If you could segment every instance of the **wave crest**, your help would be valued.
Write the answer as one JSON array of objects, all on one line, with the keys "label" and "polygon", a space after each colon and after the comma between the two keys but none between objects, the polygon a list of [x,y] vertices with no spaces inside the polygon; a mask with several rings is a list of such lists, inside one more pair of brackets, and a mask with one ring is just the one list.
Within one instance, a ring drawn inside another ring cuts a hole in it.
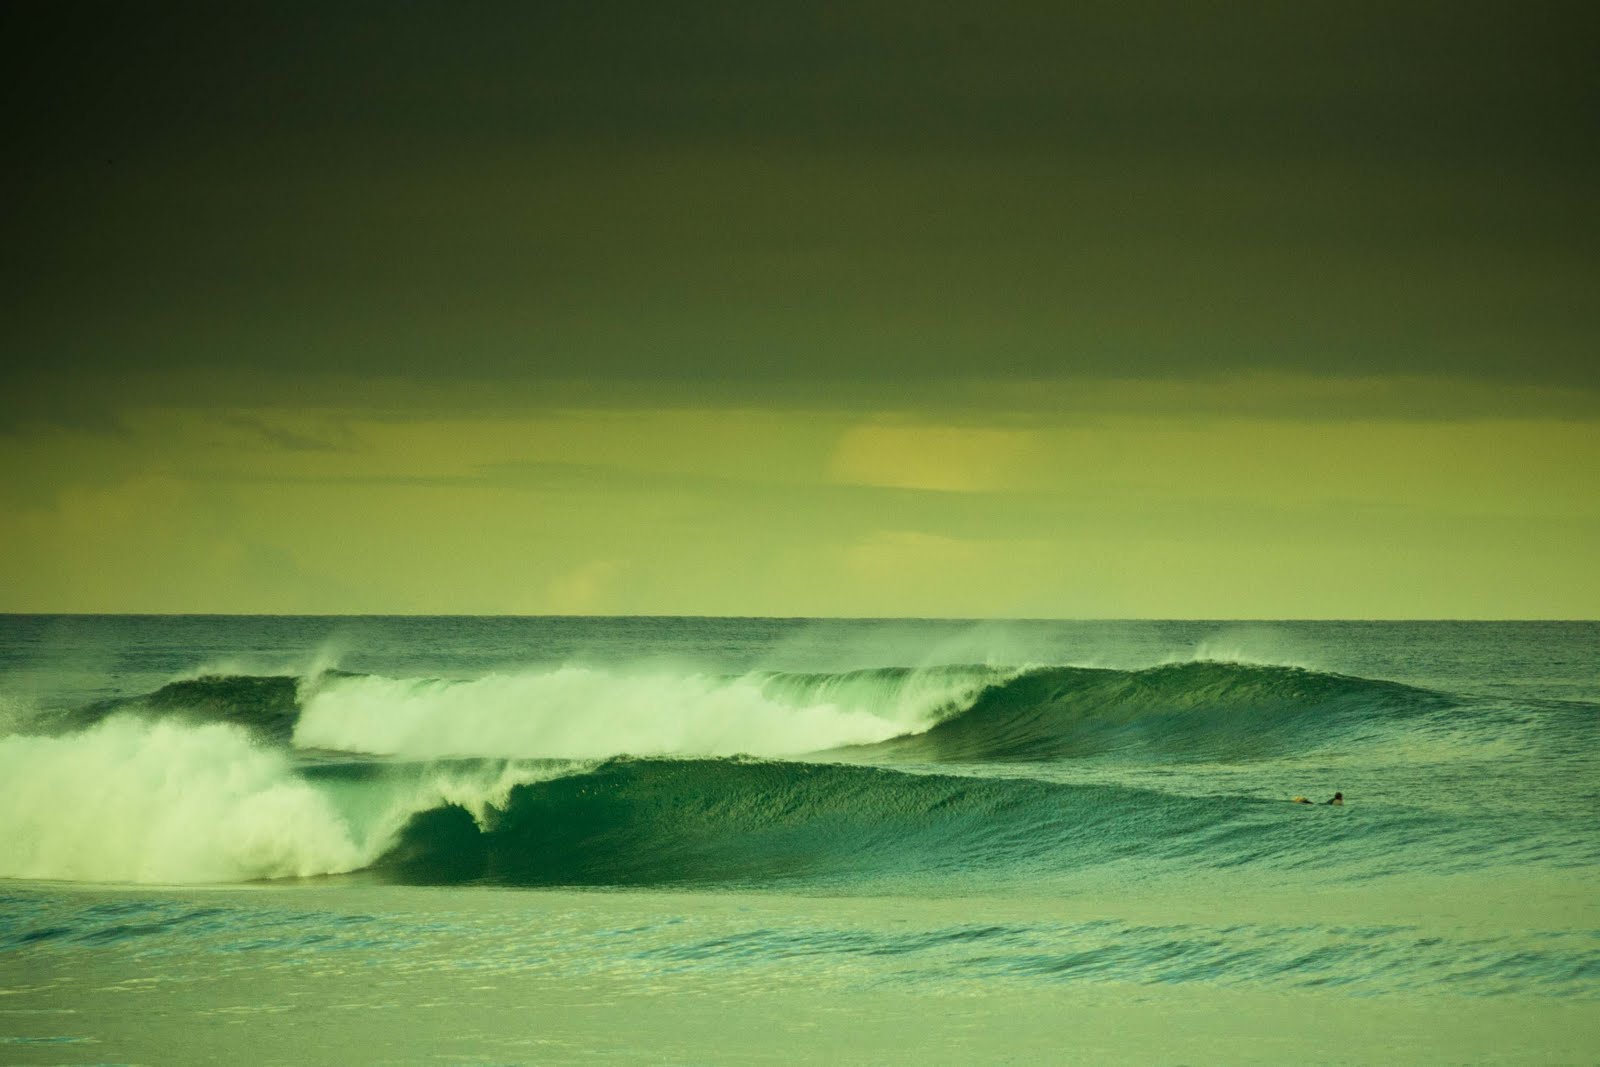
[{"label": "wave crest", "polygon": [[759,673],[735,676],[616,673],[578,666],[537,673],[491,675],[468,681],[350,677],[333,678],[305,690],[292,741],[299,747],[390,755],[413,759],[483,756],[518,758],[593,759],[617,755],[756,756],[783,757],[871,743],[921,728],[969,701],[997,675],[981,668],[869,671],[830,675]]}]

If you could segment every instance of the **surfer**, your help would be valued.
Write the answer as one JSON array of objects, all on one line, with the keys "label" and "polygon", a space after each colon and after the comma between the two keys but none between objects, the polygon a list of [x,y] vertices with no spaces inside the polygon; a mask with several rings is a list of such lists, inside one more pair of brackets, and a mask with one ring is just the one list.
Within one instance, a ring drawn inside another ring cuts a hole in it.
[{"label": "surfer", "polygon": [[[1340,806],[1344,804],[1342,792],[1336,792],[1334,796],[1323,804],[1327,805]],[[1295,796],[1291,802],[1299,804],[1305,804],[1309,805],[1314,803],[1309,798],[1302,796]]]}]

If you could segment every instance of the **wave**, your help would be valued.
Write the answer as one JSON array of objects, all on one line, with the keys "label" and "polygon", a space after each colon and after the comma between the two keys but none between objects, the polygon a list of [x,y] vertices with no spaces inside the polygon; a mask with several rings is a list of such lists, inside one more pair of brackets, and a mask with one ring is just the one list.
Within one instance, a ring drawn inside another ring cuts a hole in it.
[{"label": "wave", "polygon": [[969,707],[921,732],[874,745],[874,756],[942,762],[1042,761],[1089,757],[1112,753],[1173,759],[1240,760],[1262,757],[1363,732],[1378,733],[1399,721],[1453,704],[1442,694],[1397,683],[1311,671],[1302,668],[1201,661],[1134,670],[1057,667],[1029,671],[983,690]]},{"label": "wave", "polygon": [[[507,803],[476,818],[461,808],[443,807],[419,814],[404,828],[395,847],[378,863],[378,870],[404,882],[476,881],[525,885],[638,885],[700,882],[755,883],[833,876],[861,879],[883,874],[953,872],[1022,866],[1056,851],[1070,830],[1104,841],[1096,826],[1115,816],[1119,790],[916,774],[847,765],[731,760],[613,760],[589,771],[511,790]],[[1205,826],[1208,814],[1197,812],[1167,829],[1180,832]],[[1162,823],[1160,808],[1143,814]]]},{"label": "wave", "polygon": [[117,715],[241,726],[262,740],[302,748],[424,760],[473,756],[582,759],[624,754],[704,756],[734,755],[789,756],[868,743],[922,728],[970,702],[979,690],[1010,673],[983,667],[896,668],[825,674],[754,672],[738,675],[614,671],[568,665],[552,670],[488,675],[474,679],[398,678],[331,671],[303,678],[286,675],[201,676],[173,681],[143,696],[98,702],[68,714],[59,726],[81,731]]},{"label": "wave", "polygon": [[[238,726],[263,739],[288,745],[301,712],[299,694],[306,681],[298,675],[203,675],[175,680],[143,695],[99,701],[68,712],[58,720],[58,727],[68,730],[88,729],[115,716],[132,716],[160,719],[173,719],[190,723],[218,723]],[[358,677],[340,672],[327,672],[327,679]]]},{"label": "wave", "polygon": [[737,676],[620,673],[581,667],[563,667],[549,672],[491,675],[467,681],[357,677],[318,683],[306,695],[292,738],[298,747],[381,754],[413,759],[469,756],[586,759],[618,755],[722,756],[727,755],[789,756],[870,743],[922,728],[966,703],[995,675],[984,669],[886,670],[830,675],[755,673]]},{"label": "wave", "polygon": [[925,768],[751,759],[463,760],[398,762],[351,758],[305,762],[233,725],[117,717],[76,735],[0,738],[0,821],[8,830],[0,877],[154,883],[214,883],[369,872],[362,876],[407,884],[476,883],[532,886],[809,885],[851,888],[1029,884],[1107,864],[1130,863],[1139,878],[1170,862],[1188,869],[1251,865],[1361,878],[1408,868],[1423,848],[1434,871],[1508,861],[1558,865],[1595,861],[1590,820],[1569,817],[1558,826],[1513,812],[1452,812],[1391,802],[1344,809],[1302,806],[1201,785],[1046,780],[1026,775],[931,773]]},{"label": "wave", "polygon": [[1330,866],[1343,850],[1364,855],[1416,831],[1416,814],[1392,815],[1382,834],[1357,833],[1338,808],[1312,811],[1282,802],[1234,795],[1187,796],[1131,787],[913,773],[880,767],[745,760],[613,760],[584,771],[512,788],[505,803],[477,814],[445,805],[415,815],[374,870],[395,882],[430,884],[467,882],[532,886],[768,885],[800,881],[819,885],[1028,880],[1123,860],[1146,864],[1177,859],[1191,866],[1227,867],[1248,863]]},{"label": "wave", "polygon": [[409,817],[443,804],[484,815],[514,787],[562,770],[551,766],[505,763],[379,768],[359,781],[320,780],[296,765],[287,750],[262,745],[240,726],[116,716],[82,732],[60,736],[14,736],[0,739],[0,825],[5,826],[6,848],[0,851],[0,877],[111,882],[170,883],[234,882],[343,873],[367,867],[388,850]]},{"label": "wave", "polygon": [[0,874],[7,877],[146,882],[224,882],[353,870],[370,860],[325,796],[296,777],[285,753],[255,747],[244,730],[224,725],[200,726],[115,717],[86,732],[62,737],[13,736],[0,741],[0,775],[8,784],[0,796],[0,821],[6,826],[7,847],[0,856]]},{"label": "wave", "polygon": [[601,759],[617,755],[699,757],[742,755],[789,758],[831,751],[842,758],[938,762],[1053,761],[1114,753],[1176,759],[1250,759],[1365,734],[1373,736],[1419,715],[1458,705],[1445,695],[1396,683],[1286,667],[1203,661],[1132,670],[1069,667],[1011,668],[964,666],[871,669],[836,673],[751,672],[739,675],[619,671],[573,666],[468,679],[401,678],[333,672],[312,676],[206,676],[176,681],[142,697],[95,704],[70,715],[66,726],[81,729],[117,714],[241,726],[262,740],[303,750],[359,753],[412,760],[454,758]]}]

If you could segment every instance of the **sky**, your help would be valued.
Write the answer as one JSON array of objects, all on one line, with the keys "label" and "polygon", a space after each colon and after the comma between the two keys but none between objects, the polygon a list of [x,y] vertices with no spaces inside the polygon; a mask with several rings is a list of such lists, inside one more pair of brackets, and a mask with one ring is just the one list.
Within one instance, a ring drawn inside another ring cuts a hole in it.
[{"label": "sky", "polygon": [[0,330],[0,612],[651,614],[1120,618],[1600,618],[1600,89],[1587,4],[1392,3],[604,3],[90,4],[20,0],[0,8],[7,152]]}]

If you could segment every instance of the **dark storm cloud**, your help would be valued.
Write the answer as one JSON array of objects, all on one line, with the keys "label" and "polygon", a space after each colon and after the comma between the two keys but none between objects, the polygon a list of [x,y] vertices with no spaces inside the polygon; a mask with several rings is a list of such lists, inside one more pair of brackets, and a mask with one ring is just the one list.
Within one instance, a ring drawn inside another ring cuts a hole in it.
[{"label": "dark storm cloud", "polygon": [[503,382],[534,399],[545,381],[714,382],[755,393],[779,383],[923,383],[966,378],[1183,377],[1256,370],[1327,375],[1463,375],[1555,386],[1597,386],[1595,81],[1585,5],[1171,4],[739,4],[135,5],[11,4],[5,10],[8,249],[3,420],[109,411],[138,391],[310,403],[361,402],[330,381]]}]

